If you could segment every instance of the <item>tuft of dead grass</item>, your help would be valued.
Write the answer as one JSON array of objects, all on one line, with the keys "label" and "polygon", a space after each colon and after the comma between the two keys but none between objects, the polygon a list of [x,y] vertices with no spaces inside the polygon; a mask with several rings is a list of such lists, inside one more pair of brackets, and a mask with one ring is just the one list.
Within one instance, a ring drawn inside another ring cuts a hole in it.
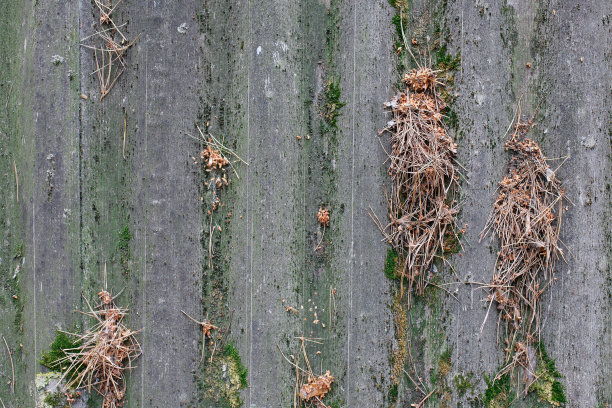
[{"label": "tuft of dead grass", "polygon": [[133,368],[132,363],[141,353],[141,347],[134,335],[139,332],[128,329],[122,322],[128,310],[116,306],[113,298],[108,290],[103,290],[98,293],[99,302],[93,309],[87,301],[89,311],[83,313],[95,319],[98,323],[81,335],[72,334],[83,345],[79,348],[63,350],[67,356],[55,362],[60,366],[68,361],[69,365],[65,371],[66,375],[72,374],[68,381],[68,387],[76,389],[87,388],[90,393],[92,388],[103,397],[102,408],[116,408],[122,406],[126,391],[125,371]]},{"label": "tuft of dead grass", "polygon": [[393,116],[381,133],[388,132],[391,138],[391,150],[388,154],[390,163],[388,173],[392,179],[391,193],[387,195],[389,223],[385,226],[376,218],[376,222],[387,240],[402,257],[400,275],[408,281],[409,293],[415,290],[422,295],[428,279],[426,275],[435,257],[443,252],[444,242],[450,237],[457,238],[454,227],[458,209],[454,194],[458,187],[460,174],[455,161],[457,146],[449,135],[443,122],[446,105],[436,90],[441,84],[437,77],[437,71],[423,67],[408,72],[403,79],[406,88],[385,105]]},{"label": "tuft of dead grass", "polygon": [[540,320],[539,299],[554,280],[554,267],[557,260],[563,257],[563,251],[559,245],[559,234],[561,226],[565,192],[537,143],[527,137],[533,121],[521,121],[520,108],[518,118],[514,126],[514,131],[504,146],[511,154],[507,174],[498,186],[499,193],[480,239],[489,233],[499,239],[500,247],[487,301],[496,303],[499,314],[498,325],[503,331],[506,365],[499,375],[504,375],[519,367],[526,392],[535,379],[536,355],[534,344],[540,337]]},{"label": "tuft of dead grass", "polygon": [[324,375],[318,376],[309,376],[306,383],[300,388],[299,395],[302,400],[306,402],[316,401],[319,402],[327,393],[331,391],[331,386],[334,381],[334,377],[331,375],[329,369]]}]

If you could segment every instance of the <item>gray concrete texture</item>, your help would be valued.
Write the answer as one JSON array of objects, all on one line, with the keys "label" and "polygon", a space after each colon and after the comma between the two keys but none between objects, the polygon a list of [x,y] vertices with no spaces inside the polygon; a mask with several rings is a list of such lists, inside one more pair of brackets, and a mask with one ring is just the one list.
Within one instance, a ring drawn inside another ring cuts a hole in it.
[{"label": "gray concrete texture", "polygon": [[[390,361],[398,343],[392,304],[397,285],[382,274],[387,247],[367,213],[369,208],[385,220],[385,155],[377,136],[387,119],[382,104],[392,96],[399,78],[393,2],[360,0],[201,1],[122,1],[114,16],[130,39],[141,35],[127,55],[128,67],[108,96],[100,100],[93,53],[78,42],[95,31],[97,15],[92,1],[23,0],[0,3],[0,228],[0,331],[13,355],[16,388],[11,392],[12,369],[3,341],[0,345],[0,397],[5,407],[34,407],[36,374],[47,371],[37,362],[58,329],[80,329],[89,324],[76,312],[102,288],[105,264],[110,288],[131,311],[127,324],[140,332],[143,354],[128,377],[127,407],[230,406],[213,391],[206,363],[200,364],[201,330],[180,313],[181,309],[198,319],[207,316],[228,333],[218,343],[235,345],[248,372],[248,386],[239,392],[246,407],[293,406],[295,371],[281,355],[299,355],[301,336],[323,340],[305,345],[314,372],[330,370],[336,381],[325,401],[335,407],[380,407],[394,404]],[[468,224],[463,250],[438,268],[442,280],[457,299],[444,293],[407,311],[408,338],[416,372],[427,384],[442,352],[451,351],[447,395],[435,394],[424,406],[481,406],[480,395],[503,362],[493,315],[481,329],[487,310],[482,289],[457,281],[489,282],[495,265],[496,241],[477,242],[507,165],[503,141],[519,100],[530,115],[539,104],[532,135],[559,169],[569,200],[561,231],[567,262],[557,264],[557,281],[542,302],[543,340],[561,375],[571,407],[609,407],[612,402],[612,340],[610,195],[612,111],[611,26],[612,3],[596,1],[529,1],[415,0],[408,2],[406,35],[423,43],[437,39],[461,59],[454,83],[458,159],[465,169],[459,225]],[[204,186],[206,175],[193,159],[199,157],[196,124],[220,139],[249,164],[236,163],[230,186],[219,193],[222,207],[209,217],[211,194]],[[400,381],[396,406],[409,406],[422,398],[405,376]],[[315,218],[320,206],[331,209],[331,225],[323,230]],[[466,393],[453,386],[460,376],[472,378],[473,387]],[[332,103],[343,102],[334,125],[325,119]],[[330,84],[340,88],[339,102],[330,98]],[[299,316],[286,311],[286,305],[297,308]]]}]

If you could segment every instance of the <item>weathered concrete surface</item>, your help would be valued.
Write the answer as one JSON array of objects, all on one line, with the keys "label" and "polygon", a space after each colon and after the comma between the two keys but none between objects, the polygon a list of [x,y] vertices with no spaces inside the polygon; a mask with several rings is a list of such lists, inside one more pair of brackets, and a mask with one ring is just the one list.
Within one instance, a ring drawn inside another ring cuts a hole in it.
[{"label": "weathered concrete surface", "polygon": [[[68,4],[20,2],[13,4],[3,4],[2,21],[7,30],[3,35],[13,47],[2,48],[3,74],[4,148],[3,167],[8,175],[3,186],[3,213],[5,249],[3,260],[8,265],[3,271],[5,297],[15,299],[13,306],[3,310],[3,328],[16,366],[15,393],[11,394],[7,385],[12,376],[7,354],[3,358],[3,379],[0,393],[7,406],[33,406],[33,383],[36,372],[40,369],[37,362],[41,351],[52,341],[56,328],[70,329],[75,307],[79,306],[80,292],[79,249],[79,195],[78,112],[76,108],[78,76],[78,13]],[[14,164],[20,181],[18,203],[14,171]],[[16,262],[22,262],[21,270],[12,279],[11,269],[17,268]]]},{"label": "weathered concrete surface", "polygon": [[[381,104],[393,94],[397,78],[392,17],[395,11],[386,1],[253,1],[121,2],[116,15],[131,38],[142,35],[128,54],[128,68],[109,95],[100,102],[91,51],[78,47],[78,40],[94,32],[94,8],[90,1],[3,2],[0,6],[0,108],[1,155],[0,330],[12,350],[16,373],[15,395],[9,392],[10,366],[1,342],[0,397],[7,407],[33,406],[35,373],[45,370],[36,362],[57,329],[84,323],[72,310],[82,307],[81,293],[91,299],[101,287],[105,262],[112,291],[125,290],[118,301],[131,308],[130,326],[144,329],[140,336],[144,352],[128,379],[128,407],[218,406],[204,385],[208,364],[199,365],[200,329],[179,313],[180,308],[197,318],[207,315],[220,326],[232,328],[223,342],[236,344],[248,373],[249,387],[240,394],[246,406],[263,407],[293,405],[295,372],[279,353],[299,354],[298,336],[322,338],[324,344],[306,344],[314,372],[331,370],[337,381],[326,403],[344,407],[386,407],[392,402],[390,358],[396,343],[391,305],[395,286],[382,275],[386,247],[366,212],[369,207],[384,218],[385,163],[376,133],[386,123]],[[461,53],[461,66],[455,77],[456,111],[459,121],[459,158],[468,175],[460,224],[468,223],[464,252],[449,259],[454,269],[440,267],[444,282],[489,281],[495,261],[496,242],[477,242],[507,163],[502,140],[520,98],[529,114],[541,103],[533,135],[549,157],[570,156],[559,171],[572,202],[565,216],[563,234],[568,263],[558,265],[558,281],[544,301],[543,340],[563,375],[570,406],[604,406],[612,402],[611,364],[610,221],[611,5],[597,2],[494,2],[412,1],[406,32],[424,44],[442,34],[451,54]],[[443,388],[450,394],[432,395],[428,406],[479,404],[485,375],[494,376],[503,358],[496,342],[495,309],[484,326],[483,292],[472,285],[452,284],[458,301],[439,291],[433,299],[415,303],[407,318],[417,373],[430,381],[443,351],[452,350],[450,369]],[[210,193],[203,186],[205,176],[193,162],[201,146],[187,135],[196,136],[195,124],[226,142],[248,165],[237,163],[230,187],[219,195],[224,206],[208,217]],[[398,406],[408,406],[422,399],[405,376],[399,385]],[[472,372],[474,388],[461,397],[452,380]],[[320,206],[331,209],[331,227],[322,230],[315,217]],[[330,103],[344,103],[334,127],[325,117]],[[340,100],[330,100],[330,83],[340,87]],[[19,176],[19,202],[15,184],[13,159]],[[287,304],[299,310],[299,317],[285,311]],[[215,255],[209,268],[209,241]],[[210,237],[210,225],[222,227]]]},{"label": "weathered concrete surface", "polygon": [[[83,271],[99,284],[101,265],[108,260],[113,260],[115,291],[127,286],[124,302],[133,310],[130,322],[134,329],[143,329],[140,337],[143,353],[129,379],[129,406],[160,407],[193,404],[197,399],[197,387],[192,374],[198,362],[198,328],[180,313],[181,309],[199,318],[199,282],[201,272],[200,207],[197,181],[200,177],[194,170],[191,158],[196,152],[186,133],[192,133],[198,105],[195,82],[199,56],[197,52],[196,3],[129,2],[118,7],[117,21],[128,21],[127,31],[129,38],[141,37],[127,55],[128,67],[118,86],[101,102],[94,96],[98,88],[93,77],[86,78],[94,69],[90,52],[84,52],[82,66],[83,88],[92,98],[83,104],[83,171],[82,197],[84,216],[83,231],[92,234],[83,255],[90,259]],[[92,30],[89,3],[82,2],[82,37]],[[124,229],[129,228],[131,238],[128,251],[117,244]],[[125,158],[123,148],[124,117],[127,124]],[[185,34],[176,30],[184,22],[189,26]]]},{"label": "weathered concrete surface", "polygon": [[[450,3],[446,16],[450,29],[452,46],[461,53],[461,72],[457,75],[456,88],[459,95],[456,108],[462,124],[459,159],[467,167],[470,184],[465,187],[466,202],[460,223],[469,223],[467,239],[470,244],[455,267],[461,278],[487,282],[493,270],[496,244],[488,241],[478,244],[478,234],[483,227],[494,196],[495,184],[504,172],[507,156],[503,149],[503,137],[520,99],[524,113],[531,115],[538,103],[540,107],[532,134],[549,158],[558,158],[551,165],[556,168],[568,157],[558,172],[572,203],[565,214],[561,240],[566,246],[567,263],[559,262],[557,270],[558,281],[543,302],[543,340],[562,374],[570,406],[604,406],[612,401],[612,383],[610,371],[610,230],[610,115],[612,107],[610,97],[610,15],[612,8],[599,2],[508,2],[504,4],[460,2]],[[493,358],[494,325],[490,317],[481,334],[480,327],[486,312],[479,303],[483,293],[466,286],[460,288],[460,304],[455,315],[454,350],[458,372],[495,372],[501,363],[499,348],[497,358]]]},{"label": "weathered concrete surface", "polygon": [[[323,338],[323,345],[308,345],[309,358],[316,372],[329,369],[337,379],[338,387],[326,400],[344,405],[382,406],[388,385],[388,357],[392,336],[385,292],[389,284],[378,277],[385,252],[379,234],[365,213],[369,205],[382,212],[382,153],[374,136],[384,122],[383,112],[361,102],[365,99],[382,101],[390,96],[392,75],[391,53],[375,57],[377,50],[390,40],[392,32],[384,22],[390,20],[390,9],[383,4],[367,5],[366,20],[361,19],[361,36],[356,36],[357,8],[311,2],[275,2],[256,6],[238,5],[228,13],[224,4],[210,3],[207,16],[211,17],[209,32],[218,36],[223,45],[211,41],[206,55],[211,58],[209,103],[226,104],[224,120],[215,105],[210,116],[211,132],[239,138],[239,153],[250,165],[240,168],[233,208],[231,259],[229,270],[230,309],[233,313],[232,334],[249,369],[249,388],[243,395],[248,406],[275,406],[293,403],[294,370],[279,354],[277,343],[287,355],[300,353],[296,336]],[[338,83],[342,91],[338,130],[321,131],[328,82]],[[332,221],[324,236],[315,216],[320,207],[330,208]],[[225,86],[230,93],[224,102],[216,94]],[[287,304],[300,310],[299,318],[285,311]],[[227,23],[233,37],[218,29]],[[228,48],[237,49],[232,59],[226,56]],[[231,81],[231,87],[216,81]],[[376,81],[367,81],[368,76],[378,77]],[[314,251],[320,241],[322,250]],[[314,325],[316,312],[320,322]],[[375,376],[377,385],[370,387]]]}]

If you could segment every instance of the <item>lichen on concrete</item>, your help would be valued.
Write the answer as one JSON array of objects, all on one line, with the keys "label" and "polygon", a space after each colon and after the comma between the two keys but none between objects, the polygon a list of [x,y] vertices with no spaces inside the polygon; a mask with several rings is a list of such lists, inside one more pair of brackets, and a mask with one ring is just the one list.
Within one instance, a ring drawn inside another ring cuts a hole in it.
[{"label": "lichen on concrete", "polygon": [[[87,408],[87,394],[85,391],[76,394],[75,390],[66,386],[66,382],[61,373],[52,371],[47,373],[38,373],[35,378],[34,384],[36,388],[36,408]],[[68,397],[74,398],[74,401],[69,402]]]}]

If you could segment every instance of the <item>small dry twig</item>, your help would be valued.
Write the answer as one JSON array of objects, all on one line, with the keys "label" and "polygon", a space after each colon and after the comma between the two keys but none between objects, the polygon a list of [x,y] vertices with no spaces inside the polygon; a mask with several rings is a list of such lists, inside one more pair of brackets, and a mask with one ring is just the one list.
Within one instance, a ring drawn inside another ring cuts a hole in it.
[{"label": "small dry twig", "polygon": [[196,323],[202,327],[203,338],[202,343],[202,350],[200,363],[203,361],[204,355],[206,337],[210,337],[211,331],[218,328],[212,324],[209,320],[205,319],[202,321],[198,321],[182,310],[180,311],[191,320]]},{"label": "small dry twig", "polygon": [[125,159],[125,146],[126,142],[127,124],[127,112],[124,111],[124,120],[123,137],[122,154],[124,161]]},{"label": "small dry twig", "polygon": [[14,394],[15,378],[14,366],[12,357],[12,353],[9,348],[5,338],[2,334],[2,338],[5,344],[9,357],[11,365],[11,368],[12,376],[10,390],[11,388],[11,393]]}]

